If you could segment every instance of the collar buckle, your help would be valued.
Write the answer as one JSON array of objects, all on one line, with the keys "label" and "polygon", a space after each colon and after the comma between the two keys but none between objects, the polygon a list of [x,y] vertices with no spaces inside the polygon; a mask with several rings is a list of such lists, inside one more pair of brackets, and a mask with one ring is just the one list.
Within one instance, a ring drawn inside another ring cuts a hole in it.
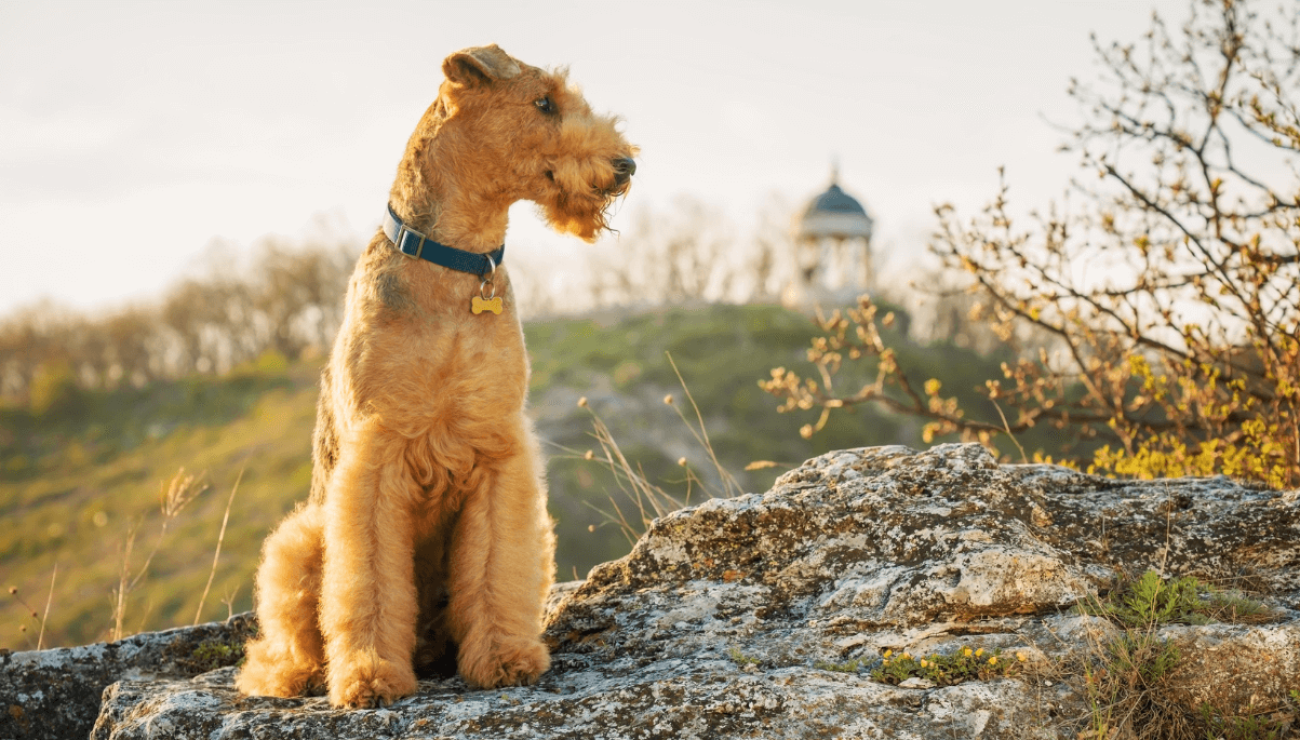
[{"label": "collar buckle", "polygon": [[[393,241],[399,252],[410,259],[420,259],[427,236],[422,233],[410,228],[405,224],[399,222],[397,233]],[[419,240],[414,253],[407,251],[405,244],[405,235],[419,236]]]}]

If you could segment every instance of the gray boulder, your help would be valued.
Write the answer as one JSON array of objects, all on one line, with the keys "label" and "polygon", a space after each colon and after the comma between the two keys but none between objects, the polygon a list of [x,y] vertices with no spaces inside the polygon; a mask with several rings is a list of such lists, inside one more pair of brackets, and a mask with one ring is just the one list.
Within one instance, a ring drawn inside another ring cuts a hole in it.
[{"label": "gray boulder", "polygon": [[101,698],[106,687],[120,680],[148,681],[198,675],[238,661],[244,640],[256,629],[251,614],[242,614],[223,622],[135,635],[120,641],[68,648],[15,652],[0,650],[0,740],[15,738],[46,738],[56,740],[88,736],[99,714]]},{"label": "gray boulder", "polygon": [[[711,501],[657,520],[627,557],[594,568],[585,582],[557,586],[547,620],[554,665],[536,686],[472,692],[457,677],[422,681],[420,693],[381,710],[334,711],[323,698],[239,698],[232,685],[236,667],[225,667],[196,676],[124,673],[104,691],[92,737],[109,738],[675,738],[777,737],[1020,738],[1074,737],[1090,712],[1077,669],[1118,631],[1111,622],[1070,609],[1110,588],[1118,574],[1154,570],[1247,588],[1269,605],[1269,619],[1256,625],[1165,625],[1157,636],[1179,646],[1181,659],[1169,684],[1172,698],[1193,707],[1208,700],[1227,712],[1279,709],[1300,678],[1300,494],[1256,489],[1221,478],[1137,482],[1113,481],[1047,465],[999,465],[978,445],[942,445],[921,453],[904,447],[869,448],[825,454],[782,476],[766,494]],[[977,680],[942,686],[918,677],[893,686],[870,677],[885,655],[953,654],[970,647],[1015,664]],[[41,730],[33,718],[55,710],[29,691],[20,709],[29,725],[0,724],[0,735],[65,737]],[[22,653],[4,658],[0,693],[16,666],[41,660]]]}]

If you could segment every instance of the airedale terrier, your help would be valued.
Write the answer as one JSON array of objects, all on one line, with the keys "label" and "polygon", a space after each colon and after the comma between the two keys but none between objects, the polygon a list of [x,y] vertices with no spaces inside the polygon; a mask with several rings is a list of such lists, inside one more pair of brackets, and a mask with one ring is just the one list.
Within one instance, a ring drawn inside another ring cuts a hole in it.
[{"label": "airedale terrier", "polygon": [[261,636],[249,645],[237,686],[246,695],[294,696],[327,687],[331,705],[350,708],[385,704],[417,690],[416,670],[453,657],[460,674],[470,685],[485,688],[534,682],[549,666],[548,650],[541,640],[543,604],[554,578],[554,541],[538,444],[524,408],[530,368],[503,253],[508,207],[519,199],[535,201],[553,229],[592,241],[606,228],[606,209],[629,188],[637,150],[616,129],[616,118],[594,114],[563,71],[550,72],[523,64],[494,45],[455,52],[443,62],[444,83],[410,139],[393,185],[384,224],[360,258],[347,290],[346,315],[322,378],[314,445],[311,495],[267,538],[256,584]]}]

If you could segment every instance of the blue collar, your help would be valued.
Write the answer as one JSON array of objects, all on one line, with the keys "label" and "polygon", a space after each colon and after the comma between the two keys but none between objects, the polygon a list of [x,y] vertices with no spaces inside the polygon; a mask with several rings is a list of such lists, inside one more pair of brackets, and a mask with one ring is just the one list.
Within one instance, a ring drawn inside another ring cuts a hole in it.
[{"label": "blue collar", "polygon": [[399,252],[411,258],[419,258],[452,269],[482,277],[490,275],[501,265],[504,257],[504,244],[494,251],[486,254],[468,252],[448,246],[432,240],[422,233],[414,230],[403,224],[389,205],[386,211],[382,227],[385,234]]}]

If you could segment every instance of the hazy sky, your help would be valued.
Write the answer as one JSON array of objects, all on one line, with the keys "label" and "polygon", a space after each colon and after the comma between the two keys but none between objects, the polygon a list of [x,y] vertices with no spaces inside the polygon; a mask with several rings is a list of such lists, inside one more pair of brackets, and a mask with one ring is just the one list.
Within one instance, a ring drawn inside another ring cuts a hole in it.
[{"label": "hazy sky", "polygon": [[[1071,75],[1090,80],[1098,70],[1088,36],[1133,42],[1147,29],[1153,7],[1166,17],[1183,18],[1187,3],[1141,0],[746,2],[358,2],[0,1],[0,312],[47,297],[78,308],[105,308],[156,294],[171,281],[210,262],[214,240],[245,247],[262,235],[300,235],[324,213],[332,225],[369,236],[378,223],[404,142],[441,82],[440,60],[456,49],[493,42],[538,67],[567,65],[594,108],[623,116],[629,139],[643,147],[635,185],[614,226],[627,226],[639,205],[663,209],[682,193],[722,207],[739,228],[750,228],[760,205],[774,194],[798,204],[825,187],[832,157],[839,158],[842,185],[877,217],[877,243],[897,252],[921,251],[932,224],[931,204],[947,200],[970,213],[995,194],[998,165],[1006,165],[1014,200],[1039,206],[1063,192],[1076,161],[1054,151],[1064,137],[1048,123],[1074,123],[1079,113],[1064,92]],[[528,206],[515,208],[507,241],[520,264],[563,266],[572,244],[544,230]]]}]

